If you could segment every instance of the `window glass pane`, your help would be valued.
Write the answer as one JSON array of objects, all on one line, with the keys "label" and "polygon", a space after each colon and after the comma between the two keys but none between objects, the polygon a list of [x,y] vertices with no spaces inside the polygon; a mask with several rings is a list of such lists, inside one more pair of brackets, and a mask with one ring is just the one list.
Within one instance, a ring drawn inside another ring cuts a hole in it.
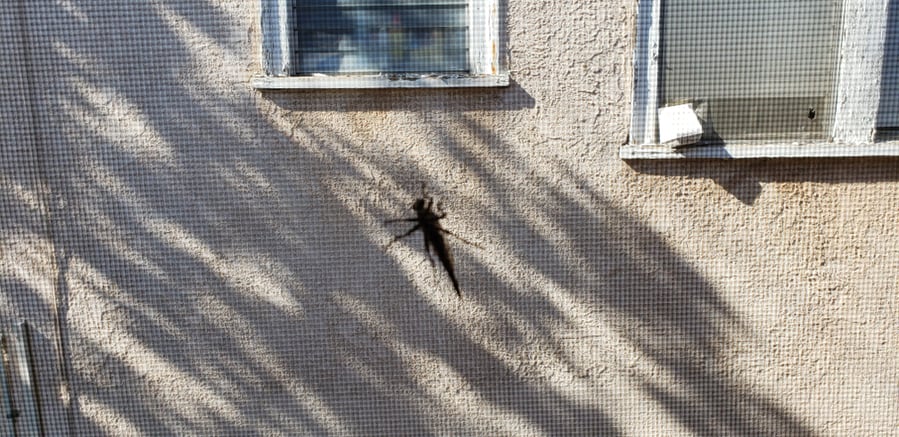
[{"label": "window glass pane", "polygon": [[833,113],[833,98],[840,27],[840,0],[670,0],[662,3],[662,24],[661,103],[665,106],[690,102],[703,122],[704,141],[794,139],[829,139]]},{"label": "window glass pane", "polygon": [[468,41],[468,0],[298,0],[296,6],[299,74],[326,73],[360,74],[391,73],[467,72],[469,68]]},{"label": "window glass pane", "polygon": [[882,138],[899,139],[899,1],[889,1],[889,7],[886,35],[884,45],[884,51],[882,75],[880,103],[877,120],[878,136]]}]

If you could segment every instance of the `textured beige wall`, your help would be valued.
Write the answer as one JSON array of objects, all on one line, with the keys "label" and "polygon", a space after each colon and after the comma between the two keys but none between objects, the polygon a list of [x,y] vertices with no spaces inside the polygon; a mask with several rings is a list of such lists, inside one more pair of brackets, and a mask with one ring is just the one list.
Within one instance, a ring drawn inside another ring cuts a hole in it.
[{"label": "textured beige wall", "polygon": [[[895,435],[899,426],[899,229],[899,161],[876,160],[626,163],[616,157],[628,129],[635,3],[509,1],[506,12],[512,86],[504,89],[257,93],[248,83],[260,69],[258,4],[248,1],[122,1],[24,4],[25,16],[4,12],[3,21],[28,25],[28,39],[2,38],[3,74],[16,82],[3,88],[2,237],[2,327],[33,319],[41,342],[41,381],[51,434],[162,435]],[[445,274],[427,264],[419,235],[384,249],[403,225],[384,225],[386,219],[407,216],[423,182],[444,205],[446,227],[481,247],[453,243],[464,300],[457,299]],[[56,363],[55,308],[60,313],[67,365]],[[16,62],[28,48],[30,62]]]}]

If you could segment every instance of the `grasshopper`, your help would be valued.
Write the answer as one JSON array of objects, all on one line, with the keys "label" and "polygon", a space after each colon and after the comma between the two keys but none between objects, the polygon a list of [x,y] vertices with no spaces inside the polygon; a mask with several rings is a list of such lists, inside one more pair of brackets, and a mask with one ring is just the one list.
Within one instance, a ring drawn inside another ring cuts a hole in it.
[{"label": "grasshopper", "polygon": [[459,298],[462,298],[458,281],[455,274],[453,258],[444,234],[452,236],[465,243],[478,247],[478,246],[465,240],[440,226],[439,220],[445,218],[447,214],[441,210],[441,203],[434,204],[433,198],[427,195],[423,184],[422,191],[422,196],[413,203],[412,207],[417,217],[388,220],[384,223],[404,222],[416,222],[415,226],[405,233],[394,238],[385,248],[389,248],[394,243],[410,235],[417,230],[421,229],[424,239],[425,251],[432,266],[436,266],[431,255],[431,249],[435,252],[448,275]]}]

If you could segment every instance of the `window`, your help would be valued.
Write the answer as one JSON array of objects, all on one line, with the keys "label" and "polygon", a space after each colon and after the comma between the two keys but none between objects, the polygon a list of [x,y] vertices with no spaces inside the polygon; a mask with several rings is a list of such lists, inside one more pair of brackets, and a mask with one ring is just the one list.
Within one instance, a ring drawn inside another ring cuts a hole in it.
[{"label": "window", "polygon": [[258,88],[371,88],[420,87],[507,86],[509,81],[500,58],[498,0],[262,0],[263,65],[265,76],[255,78],[254,85]]},{"label": "window", "polygon": [[[788,2],[774,0],[646,0],[639,2],[631,144],[621,148],[622,158],[732,157],[843,156],[899,155],[899,145],[888,140],[899,125],[899,60],[898,2],[826,0]],[[691,147],[675,148],[658,144],[660,126],[669,131],[671,119],[659,115],[659,108],[689,104],[702,127],[700,141]]]}]

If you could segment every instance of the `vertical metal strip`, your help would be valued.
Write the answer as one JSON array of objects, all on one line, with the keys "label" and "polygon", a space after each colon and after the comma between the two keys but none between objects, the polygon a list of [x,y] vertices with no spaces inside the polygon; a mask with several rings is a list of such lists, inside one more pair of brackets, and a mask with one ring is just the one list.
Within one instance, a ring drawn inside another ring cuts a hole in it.
[{"label": "vertical metal strip", "polygon": [[287,75],[295,75],[299,71],[301,63],[301,56],[299,50],[299,40],[300,36],[297,21],[297,2],[301,0],[288,0],[288,4],[286,20],[286,27],[287,33],[282,37],[287,39],[286,43],[288,52],[286,55],[286,61],[288,66],[287,71]]},{"label": "vertical metal strip", "polygon": [[23,425],[26,430],[28,436],[44,436],[39,402],[40,398],[36,381],[32,356],[32,349],[30,340],[29,329],[27,323],[23,321],[18,325],[17,358],[18,371],[24,387],[23,393],[24,403],[22,410]]},{"label": "vertical metal strip", "polygon": [[6,363],[6,350],[7,339],[5,335],[0,334],[0,390],[2,390],[2,418],[0,418],[0,435],[16,437],[15,421],[18,415],[14,408],[12,394],[9,383],[10,377]]}]

